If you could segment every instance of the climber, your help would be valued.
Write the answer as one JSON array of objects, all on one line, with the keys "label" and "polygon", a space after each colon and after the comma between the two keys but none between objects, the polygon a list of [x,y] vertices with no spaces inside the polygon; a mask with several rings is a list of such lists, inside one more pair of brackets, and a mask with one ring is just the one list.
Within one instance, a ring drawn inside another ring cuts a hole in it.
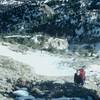
[{"label": "climber", "polygon": [[85,72],[83,68],[76,70],[76,73],[74,75],[74,83],[80,85],[82,85],[83,87],[85,80]]},{"label": "climber", "polygon": [[85,79],[85,71],[82,67],[81,69],[79,69],[81,81],[80,83],[82,84],[80,85],[84,85]]}]

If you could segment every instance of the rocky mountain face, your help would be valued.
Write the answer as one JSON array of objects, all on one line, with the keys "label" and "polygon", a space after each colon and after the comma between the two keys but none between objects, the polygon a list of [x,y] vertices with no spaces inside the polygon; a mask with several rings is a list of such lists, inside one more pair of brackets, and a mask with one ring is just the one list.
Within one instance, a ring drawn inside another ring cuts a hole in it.
[{"label": "rocky mountain face", "polygon": [[73,39],[75,42],[82,43],[92,43],[99,42],[100,40],[100,1],[98,0],[1,0],[0,3],[0,31],[1,35],[5,35],[20,34],[25,34],[32,35],[32,33],[37,32],[41,32],[54,36],[61,36],[70,38],[71,42]]}]

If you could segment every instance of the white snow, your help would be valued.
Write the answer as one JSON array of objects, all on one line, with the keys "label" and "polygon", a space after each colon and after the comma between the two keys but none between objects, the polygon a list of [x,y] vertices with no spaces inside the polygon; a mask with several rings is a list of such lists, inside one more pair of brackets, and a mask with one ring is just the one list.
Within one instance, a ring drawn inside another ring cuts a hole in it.
[{"label": "white snow", "polygon": [[81,6],[82,7],[86,6],[85,2],[81,0],[80,2]]},{"label": "white snow", "polygon": [[[66,66],[66,64],[62,66],[61,67],[61,62],[64,62],[65,60],[66,59],[59,57],[61,56],[52,55],[46,52],[42,52],[37,50],[38,51],[27,51],[27,54],[23,55],[23,54],[19,52],[15,52],[8,48],[11,48],[8,46],[4,46],[0,44],[0,55],[6,56],[12,58],[17,61],[19,61],[28,65],[30,65],[32,70],[35,71],[36,74],[48,76],[73,76],[73,74],[75,71],[74,69]],[[69,59],[70,63],[73,59]]]},{"label": "white snow", "polygon": [[14,95],[19,96],[29,96],[29,93],[27,91],[23,90],[17,90],[13,92]]},{"label": "white snow", "polygon": [[42,37],[42,35],[36,35],[34,36],[30,39],[34,41],[34,43],[36,43],[40,44],[40,41],[37,39],[40,37]]},{"label": "white snow", "polygon": [[44,3],[47,3],[51,0],[45,0]]},{"label": "white snow", "polygon": [[91,20],[97,19],[97,15],[96,12],[92,12],[91,16]]},{"label": "white snow", "polygon": [[17,4],[21,4],[24,3],[19,1],[13,0],[8,0],[10,1],[4,0],[2,0],[0,3],[2,5],[8,5]]},{"label": "white snow", "polygon": [[14,37],[19,38],[30,38],[32,36],[26,35],[22,36],[24,35],[12,35],[10,36],[6,36],[3,38],[16,38]]},{"label": "white snow", "polygon": [[[11,49],[10,43],[7,47],[7,45],[4,45],[0,44],[0,55],[5,56],[12,58],[17,61],[19,61],[30,66],[31,70],[31,71],[35,71],[35,73],[39,75],[52,76],[61,76],[66,77],[64,76],[69,76],[73,77],[74,73],[75,73],[75,69],[69,66],[73,63],[74,60],[74,57],[67,57],[67,58],[53,54],[51,54],[47,52],[44,51],[34,50],[35,51],[31,50],[27,51],[26,54],[24,54],[20,52],[16,52],[12,50]],[[95,75],[98,78],[100,78],[100,65],[99,65],[95,63],[91,64],[91,62],[88,67],[84,70],[86,70],[86,75],[89,76]]]}]

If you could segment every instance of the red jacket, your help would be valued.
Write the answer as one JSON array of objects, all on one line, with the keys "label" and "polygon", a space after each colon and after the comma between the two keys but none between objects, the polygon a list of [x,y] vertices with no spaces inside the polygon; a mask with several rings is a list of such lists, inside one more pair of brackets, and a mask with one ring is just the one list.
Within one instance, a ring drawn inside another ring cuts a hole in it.
[{"label": "red jacket", "polygon": [[83,79],[85,79],[85,72],[83,68],[79,69],[80,73],[80,77]]}]

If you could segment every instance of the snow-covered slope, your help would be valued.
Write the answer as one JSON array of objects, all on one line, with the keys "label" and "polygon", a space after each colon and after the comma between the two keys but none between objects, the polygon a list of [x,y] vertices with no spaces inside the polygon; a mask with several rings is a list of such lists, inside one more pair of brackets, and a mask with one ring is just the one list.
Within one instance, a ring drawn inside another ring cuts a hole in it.
[{"label": "snow-covered slope", "polygon": [[26,54],[23,54],[19,52],[15,52],[10,49],[12,48],[8,46],[4,46],[0,44],[0,55],[6,56],[14,59],[15,60],[22,62],[28,65],[30,65],[32,70],[36,72],[35,73],[39,75],[54,76],[73,76],[73,74],[75,70],[73,68],[67,67],[67,65],[62,66],[62,63],[66,60],[68,60],[70,63],[74,60],[72,59],[65,59],[62,57],[50,54],[46,52],[42,51],[27,51]]},{"label": "snow-covered slope", "polygon": [[100,77],[100,67],[99,58],[94,58],[92,61],[92,58],[84,58],[83,56],[83,58],[77,55],[76,54],[71,56],[67,55],[63,56],[65,55],[60,55],[54,54],[44,51],[37,50],[33,50],[29,49],[28,51],[20,50],[19,51],[16,44],[16,46],[14,45],[4,43],[7,45],[2,45],[2,43],[0,43],[0,55],[9,57],[15,59],[13,60],[19,61],[30,66],[32,72],[32,69],[34,73],[34,70],[36,74],[46,76],[72,76],[72,78],[75,72],[75,68],[76,70],[79,66],[84,65],[86,65],[85,71],[86,69],[86,75],[88,76],[92,76],[92,75],[98,78]]}]

